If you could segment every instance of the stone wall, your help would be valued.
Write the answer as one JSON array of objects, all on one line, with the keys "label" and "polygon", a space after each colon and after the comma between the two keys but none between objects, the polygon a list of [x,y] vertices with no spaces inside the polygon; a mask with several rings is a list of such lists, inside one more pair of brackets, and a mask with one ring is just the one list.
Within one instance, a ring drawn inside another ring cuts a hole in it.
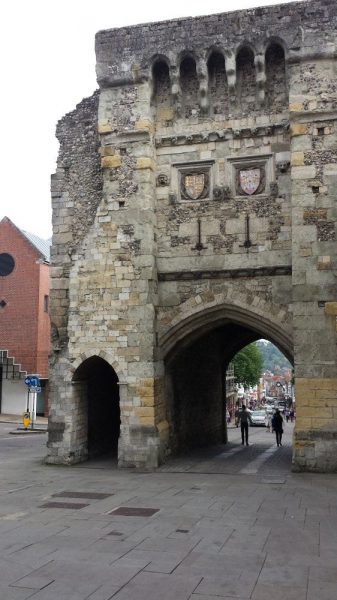
[{"label": "stone wall", "polygon": [[[319,470],[337,468],[333,455],[337,433],[336,401],[331,396],[337,377],[336,352],[336,247],[336,10],[331,0],[310,1],[99,32],[96,37],[97,73],[100,91],[64,119],[57,128],[61,146],[57,172],[53,179],[53,259],[52,318],[54,325],[53,379],[49,462],[73,462],[87,457],[87,396],[84,387],[75,385],[76,369],[93,355],[107,361],[118,380],[121,418],[118,452],[120,466],[155,467],[171,452],[183,450],[197,440],[216,443],[222,438],[223,382],[227,363],[241,347],[259,337],[269,338],[295,363],[299,420],[296,426],[294,462],[297,468]],[[319,33],[311,24],[320,22]]]}]

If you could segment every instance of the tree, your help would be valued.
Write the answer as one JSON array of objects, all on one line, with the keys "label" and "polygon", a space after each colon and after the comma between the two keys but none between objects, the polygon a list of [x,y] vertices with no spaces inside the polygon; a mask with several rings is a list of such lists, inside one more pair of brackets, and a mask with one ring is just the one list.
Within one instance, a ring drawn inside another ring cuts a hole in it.
[{"label": "tree", "polygon": [[246,388],[257,384],[262,374],[263,362],[263,358],[261,352],[255,343],[252,343],[247,346],[237,353],[233,359],[234,367],[234,372],[236,383],[243,385]]},{"label": "tree", "polygon": [[260,340],[256,342],[257,346],[261,352],[263,357],[263,370],[266,371],[267,370],[275,374],[280,374],[291,369],[291,365],[284,355],[283,355],[279,349],[270,342],[266,340]]}]

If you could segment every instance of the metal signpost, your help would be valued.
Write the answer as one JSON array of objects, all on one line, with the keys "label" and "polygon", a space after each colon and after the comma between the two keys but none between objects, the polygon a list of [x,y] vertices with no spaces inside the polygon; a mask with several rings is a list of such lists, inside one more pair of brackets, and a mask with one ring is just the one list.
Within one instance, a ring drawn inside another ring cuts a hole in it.
[{"label": "metal signpost", "polygon": [[25,378],[25,383],[28,387],[27,404],[27,410],[24,414],[24,425],[26,428],[27,418],[28,413],[31,425],[31,429],[34,429],[34,425],[36,421],[36,412],[37,398],[37,394],[41,392],[41,384],[38,375],[30,375]]}]

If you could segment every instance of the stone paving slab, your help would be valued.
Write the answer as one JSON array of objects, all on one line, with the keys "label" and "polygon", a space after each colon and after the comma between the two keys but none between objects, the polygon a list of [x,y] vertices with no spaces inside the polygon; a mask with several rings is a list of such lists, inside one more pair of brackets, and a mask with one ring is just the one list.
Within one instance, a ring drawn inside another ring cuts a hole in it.
[{"label": "stone paving slab", "polygon": [[[251,432],[252,446],[227,455],[225,446],[206,451],[206,460],[199,452],[180,463],[176,459],[165,469],[152,473],[118,471],[112,463],[105,460],[85,469],[84,465],[67,468],[44,466],[42,459],[44,454],[43,441],[32,437],[12,446],[7,434],[2,435],[0,422],[0,449],[9,460],[0,461],[0,600],[140,600],[337,600],[337,515],[335,511],[337,492],[337,475],[292,474],[290,470],[291,446],[291,429],[285,435],[285,447],[268,454],[267,461],[256,461],[275,440],[263,430]],[[153,508],[159,512],[142,517],[111,514],[118,507]],[[86,503],[86,507],[77,510],[39,508],[42,504],[57,500]],[[260,464],[256,473],[241,473],[251,463]],[[76,498],[56,496],[70,491]],[[230,448],[235,448],[235,430]],[[208,473],[203,473],[206,464],[211,466]],[[83,493],[89,497],[81,502]]]}]

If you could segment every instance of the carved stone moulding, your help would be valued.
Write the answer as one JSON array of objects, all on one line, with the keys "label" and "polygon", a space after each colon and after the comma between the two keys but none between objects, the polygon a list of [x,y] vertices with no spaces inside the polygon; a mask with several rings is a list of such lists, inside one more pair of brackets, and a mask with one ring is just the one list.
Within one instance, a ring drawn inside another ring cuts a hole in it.
[{"label": "carved stone moulding", "polygon": [[229,269],[190,271],[168,272],[158,272],[158,279],[160,282],[175,281],[184,281],[210,279],[225,279],[248,278],[262,277],[279,276],[291,276],[292,272],[291,266],[287,265],[280,265],[280,266],[248,268]]},{"label": "carved stone moulding", "polygon": [[249,128],[245,127],[240,129],[239,128],[233,129],[231,128],[219,130],[215,130],[201,133],[173,135],[157,137],[155,141],[156,147],[174,146],[194,144],[216,141],[266,136],[284,132],[289,126],[289,121],[282,121],[282,122],[269,125],[263,125]]}]

